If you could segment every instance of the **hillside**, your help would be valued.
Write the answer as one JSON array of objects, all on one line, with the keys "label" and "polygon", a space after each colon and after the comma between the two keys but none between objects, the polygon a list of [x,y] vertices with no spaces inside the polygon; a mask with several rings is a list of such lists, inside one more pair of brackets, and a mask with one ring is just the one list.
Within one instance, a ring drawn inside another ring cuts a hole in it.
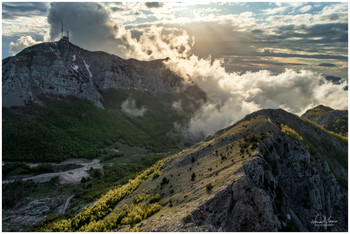
[{"label": "hillside", "polygon": [[206,99],[206,94],[194,84],[187,83],[180,77],[165,67],[162,60],[149,61],[127,60],[102,52],[93,52],[85,50],[65,40],[55,42],[43,43],[29,47],[12,57],[7,58],[2,61],[3,138],[3,159],[7,161],[47,162],[61,161],[71,158],[96,158],[104,148],[109,147],[118,142],[134,146],[144,147],[154,152],[168,152],[178,148],[183,143],[179,132],[185,127],[192,115]]},{"label": "hillside", "polygon": [[303,117],[312,121],[318,124],[328,130],[341,135],[343,136],[347,136],[348,134],[348,111],[346,110],[335,110],[329,107],[321,105],[318,106],[309,110],[305,112],[302,116]]},{"label": "hillside", "polygon": [[[220,231],[348,231],[347,216],[347,141],[301,119],[294,115],[280,109],[278,110],[262,110],[251,114],[235,124],[214,134],[191,148],[160,161],[123,186],[111,190],[92,205],[74,216],[48,221],[38,226],[36,230],[45,231]],[[326,226],[322,221],[327,220]]]}]

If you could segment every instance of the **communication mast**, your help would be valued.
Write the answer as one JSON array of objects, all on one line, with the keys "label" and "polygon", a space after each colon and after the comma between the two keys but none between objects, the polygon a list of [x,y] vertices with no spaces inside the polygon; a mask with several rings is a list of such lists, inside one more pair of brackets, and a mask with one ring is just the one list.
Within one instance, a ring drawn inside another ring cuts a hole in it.
[{"label": "communication mast", "polygon": [[65,37],[64,35],[63,26],[63,22],[61,22],[62,28],[61,27],[62,36],[61,40],[66,41],[70,42],[69,41],[69,31],[67,31],[67,35]]}]

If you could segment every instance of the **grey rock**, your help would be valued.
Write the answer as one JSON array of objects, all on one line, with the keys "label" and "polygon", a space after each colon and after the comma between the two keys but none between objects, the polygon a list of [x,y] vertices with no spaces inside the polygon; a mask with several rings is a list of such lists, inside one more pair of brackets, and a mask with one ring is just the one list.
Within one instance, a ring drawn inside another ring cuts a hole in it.
[{"label": "grey rock", "polygon": [[49,95],[70,96],[82,99],[87,99],[93,102],[98,107],[103,108],[101,101],[103,98],[100,91],[112,88],[131,89],[135,89],[145,91],[152,93],[183,93],[192,96],[197,95],[204,99],[206,98],[205,93],[197,86],[193,84],[188,84],[180,77],[167,68],[164,63],[165,60],[145,61],[140,61],[133,59],[125,60],[116,56],[101,52],[91,52],[80,48],[67,41],[61,40],[57,42],[43,43],[25,49],[15,56],[3,59],[2,78],[3,106],[22,106],[28,103],[35,103],[42,104],[40,97]]}]

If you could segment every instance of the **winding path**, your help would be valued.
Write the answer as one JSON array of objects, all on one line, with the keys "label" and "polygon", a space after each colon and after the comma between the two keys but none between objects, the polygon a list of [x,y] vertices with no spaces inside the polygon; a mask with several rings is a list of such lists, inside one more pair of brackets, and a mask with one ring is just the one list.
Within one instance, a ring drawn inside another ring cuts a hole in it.
[{"label": "winding path", "polygon": [[64,214],[70,202],[70,200],[76,195],[71,195],[73,196],[68,197],[63,208],[62,209],[60,213],[63,214]]}]

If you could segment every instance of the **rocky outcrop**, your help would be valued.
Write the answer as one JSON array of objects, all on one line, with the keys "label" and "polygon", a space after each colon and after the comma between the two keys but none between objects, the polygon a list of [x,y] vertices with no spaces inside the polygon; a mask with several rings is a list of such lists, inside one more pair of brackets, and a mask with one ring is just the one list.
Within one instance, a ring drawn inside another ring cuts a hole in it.
[{"label": "rocky outcrop", "polygon": [[326,161],[318,159],[321,165],[320,169],[315,167],[316,163],[311,162],[310,155],[303,145],[283,134],[273,134],[259,145],[259,151],[257,158],[244,164],[236,173],[241,173],[245,175],[219,192],[211,199],[192,212],[191,216],[184,219],[194,223],[198,226],[203,226],[205,231],[273,231],[284,230],[292,222],[301,231],[347,231],[347,192],[342,189],[331,172]]},{"label": "rocky outcrop", "polygon": [[30,102],[41,103],[40,98],[41,95],[55,95],[72,96],[90,100],[98,106],[102,108],[100,91],[111,88],[136,89],[154,93],[184,93],[192,96],[195,95],[205,99],[205,93],[195,85],[185,83],[183,79],[171,71],[164,65],[163,60],[148,61],[140,61],[132,59],[127,60],[102,52],[92,52],[84,50],[65,40],[61,40],[57,42],[43,43],[25,49],[15,56],[3,59],[2,78],[3,106],[20,106]]},{"label": "rocky outcrop", "polygon": [[[347,209],[348,197],[347,188],[338,181],[337,175],[344,173],[347,179],[347,167],[333,167],[333,172],[330,168],[331,158],[320,145],[319,152],[310,153],[306,145],[281,131],[279,122],[283,121],[314,136],[315,141],[322,142],[322,139],[332,140],[340,149],[347,150],[347,145],[325,132],[321,132],[296,116],[282,110],[262,110],[249,115],[234,125],[213,135],[197,145],[183,155],[172,158],[164,165],[163,176],[170,179],[171,189],[175,191],[175,195],[168,195],[162,188],[163,198],[170,197],[175,208],[168,208],[156,216],[151,218],[139,226],[142,231],[247,231],[251,232],[270,231],[348,231],[348,216]],[[254,151],[252,148],[254,143],[252,135],[259,141]],[[197,176],[188,183],[192,173]],[[182,179],[177,179],[176,173],[181,174]]]}]

